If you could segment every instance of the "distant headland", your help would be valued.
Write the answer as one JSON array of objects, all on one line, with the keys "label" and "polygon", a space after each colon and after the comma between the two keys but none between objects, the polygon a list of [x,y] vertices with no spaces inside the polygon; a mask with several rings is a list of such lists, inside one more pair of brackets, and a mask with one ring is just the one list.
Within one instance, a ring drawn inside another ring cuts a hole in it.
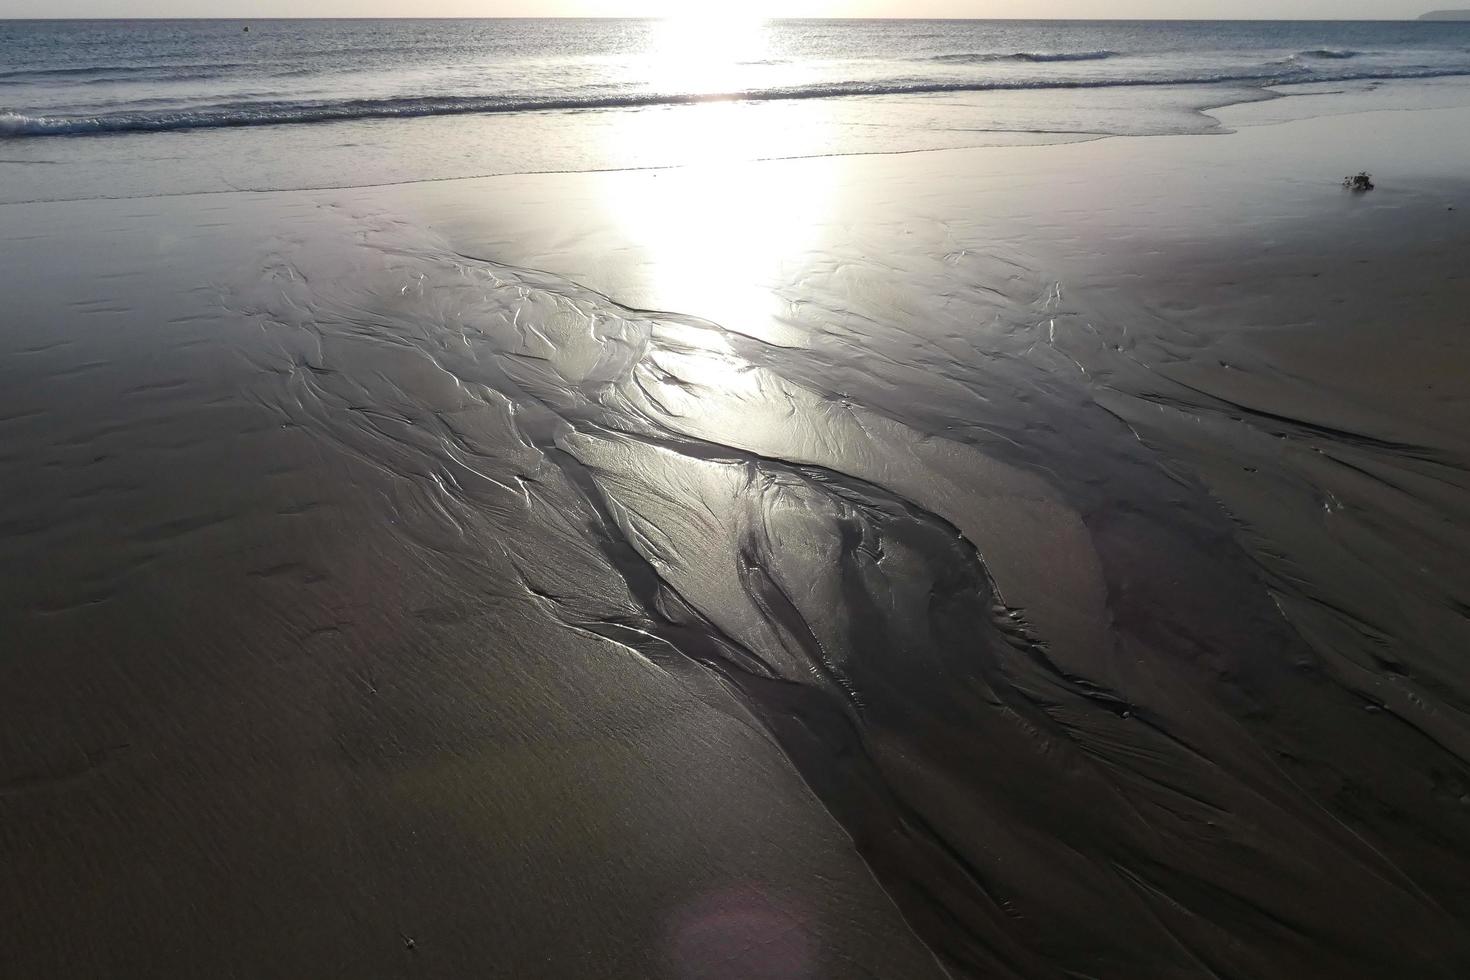
[{"label": "distant headland", "polygon": [[1470,9],[1450,9],[1432,11],[1421,15],[1418,19],[1422,21],[1470,21]]}]

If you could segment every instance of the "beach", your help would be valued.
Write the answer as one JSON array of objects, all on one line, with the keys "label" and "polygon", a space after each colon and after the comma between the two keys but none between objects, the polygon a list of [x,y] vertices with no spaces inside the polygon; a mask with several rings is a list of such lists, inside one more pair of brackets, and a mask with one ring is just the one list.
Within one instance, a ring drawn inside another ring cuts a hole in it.
[{"label": "beach", "polygon": [[[1470,277],[1470,82],[1450,78],[1343,83],[1211,109],[1193,131],[739,157],[472,177],[339,181],[372,186],[161,189],[143,167],[126,194],[85,196],[86,173],[120,146],[102,143],[48,196],[37,141],[0,148],[32,159],[0,217],[6,311],[0,339],[0,705],[0,913],[4,977],[1061,977],[1456,978],[1470,969],[1470,664]],[[936,118],[975,96],[918,92]],[[1371,193],[1341,187],[1359,169],[1374,173]]]}]

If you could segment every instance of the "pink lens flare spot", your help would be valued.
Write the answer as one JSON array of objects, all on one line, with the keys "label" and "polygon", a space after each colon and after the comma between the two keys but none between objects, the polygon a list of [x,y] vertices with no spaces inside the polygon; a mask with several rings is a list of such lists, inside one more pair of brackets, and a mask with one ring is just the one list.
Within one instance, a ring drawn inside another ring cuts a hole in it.
[{"label": "pink lens flare spot", "polygon": [[669,931],[670,955],[678,980],[803,980],[814,975],[814,942],[797,911],[785,900],[751,885],[702,895],[674,912]]}]

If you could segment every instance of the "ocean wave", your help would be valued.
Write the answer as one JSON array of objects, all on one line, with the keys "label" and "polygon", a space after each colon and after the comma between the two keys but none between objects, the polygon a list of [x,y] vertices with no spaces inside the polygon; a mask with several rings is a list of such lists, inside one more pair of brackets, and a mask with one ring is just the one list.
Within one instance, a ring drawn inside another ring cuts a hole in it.
[{"label": "ocean wave", "polygon": [[209,63],[133,65],[125,64],[73,66],[42,68],[27,68],[0,70],[0,82],[62,81],[77,78],[87,82],[99,80],[119,80],[143,76],[151,76],[165,80],[181,79],[185,80],[221,74],[227,71],[253,67],[249,64],[223,62]]},{"label": "ocean wave", "polygon": [[110,65],[93,65],[91,66],[75,66],[44,68],[29,68],[0,70],[0,80],[27,80],[62,79],[74,76],[85,76],[100,73],[134,73],[159,70],[154,66]]},{"label": "ocean wave", "polygon": [[1344,60],[1357,57],[1363,53],[1349,49],[1313,49],[1299,52],[1296,57],[1325,60]]},{"label": "ocean wave", "polygon": [[646,93],[576,97],[430,96],[326,101],[240,102],[202,106],[185,110],[118,111],[88,115],[51,115],[0,111],[0,138],[116,134],[475,114],[646,108],[714,103],[807,100],[867,96],[941,94],[948,93],[1244,84],[1260,87],[1306,81],[1378,80],[1470,76],[1470,67],[1363,73],[1269,73],[1066,79],[936,81],[924,79],[827,83],[781,88],[705,93]]},{"label": "ocean wave", "polygon": [[[212,80],[222,77],[225,73],[219,70],[201,69],[194,71],[182,71],[164,76],[142,80],[148,83],[165,82],[171,83]],[[141,80],[135,75],[100,75],[76,79],[74,84],[80,86],[90,86],[137,82]]]},{"label": "ocean wave", "polygon": [[1022,52],[1006,53],[963,53],[945,54],[934,56],[930,60],[935,62],[957,64],[979,64],[1003,62],[1042,63],[1090,61],[1103,60],[1119,56],[1117,52],[1105,50],[1095,51],[1051,53]]}]

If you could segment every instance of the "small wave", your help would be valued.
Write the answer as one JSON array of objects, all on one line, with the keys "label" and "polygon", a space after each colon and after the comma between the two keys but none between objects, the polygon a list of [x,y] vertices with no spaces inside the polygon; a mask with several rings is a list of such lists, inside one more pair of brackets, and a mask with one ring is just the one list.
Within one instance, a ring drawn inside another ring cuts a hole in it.
[{"label": "small wave", "polygon": [[155,68],[126,65],[94,65],[90,66],[78,66],[0,70],[0,79],[34,80],[63,78],[92,75],[99,73],[110,73],[115,74],[144,72],[157,70]]},{"label": "small wave", "polygon": [[52,117],[34,116],[11,112],[0,112],[0,137],[10,137],[40,135],[65,135],[83,130],[69,129],[69,121]]},{"label": "small wave", "polygon": [[[212,80],[222,76],[224,72],[212,70],[200,70],[196,71],[186,71],[146,80],[150,83],[167,82],[171,83]],[[139,81],[138,76],[124,74],[120,75],[100,75],[77,79],[74,84],[84,86],[106,85]]]},{"label": "small wave", "polygon": [[[33,115],[12,111],[0,112],[0,138],[115,134],[456,115],[642,108],[736,102],[759,102],[873,96],[1015,91],[1241,84],[1264,86],[1302,81],[1300,71],[1274,74],[1255,73],[1078,79],[1044,79],[945,81],[906,79],[869,82],[847,82],[715,93],[649,93],[580,97],[440,96],[300,102],[237,102],[182,110],[122,111],[85,115]],[[1332,81],[1470,76],[1470,69],[1428,69],[1371,73],[1313,74],[1313,80]]]},{"label": "small wave", "polygon": [[982,64],[1002,62],[1042,63],[1069,62],[1104,60],[1118,56],[1117,52],[1105,50],[1095,51],[1051,53],[1024,52],[1004,53],[961,53],[937,55],[930,59],[935,62],[957,64]]},{"label": "small wave", "polygon": [[1344,60],[1357,57],[1362,53],[1349,49],[1313,49],[1299,52],[1297,57],[1325,60]]},{"label": "small wave", "polygon": [[0,80],[21,82],[32,81],[61,81],[76,78],[86,81],[103,80],[119,80],[140,76],[153,76],[165,80],[176,79],[187,80],[220,74],[226,71],[253,67],[242,63],[221,62],[209,63],[135,65],[127,64],[93,65],[42,68],[27,68],[0,70]]}]

